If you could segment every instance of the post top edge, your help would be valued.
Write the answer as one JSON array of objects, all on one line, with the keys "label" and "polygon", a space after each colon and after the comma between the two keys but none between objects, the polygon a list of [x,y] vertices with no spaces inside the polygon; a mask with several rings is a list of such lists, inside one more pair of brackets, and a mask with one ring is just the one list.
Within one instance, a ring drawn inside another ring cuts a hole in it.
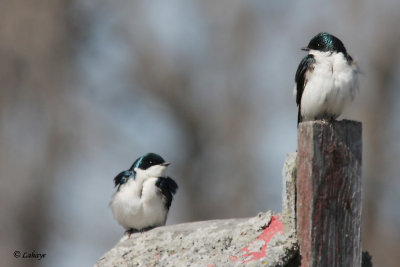
[{"label": "post top edge", "polygon": [[302,125],[327,125],[342,124],[340,125],[348,124],[352,124],[361,126],[362,124],[362,122],[353,120],[342,119],[344,120],[336,121],[338,120],[332,121],[328,121],[318,120],[301,122],[299,123],[299,127]]}]

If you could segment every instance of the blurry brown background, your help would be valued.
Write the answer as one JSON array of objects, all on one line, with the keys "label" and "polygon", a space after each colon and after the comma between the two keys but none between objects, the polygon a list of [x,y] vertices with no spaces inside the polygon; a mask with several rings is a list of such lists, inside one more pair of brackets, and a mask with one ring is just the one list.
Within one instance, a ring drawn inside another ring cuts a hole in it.
[{"label": "blurry brown background", "polygon": [[[266,210],[281,211],[281,171],[286,153],[296,151],[296,126],[297,110],[292,93],[296,68],[304,54],[300,49],[318,32],[326,31],[338,36],[361,67],[360,90],[355,102],[342,117],[363,121],[363,161],[363,247],[370,251],[376,266],[397,266],[400,261],[400,141],[400,44],[400,2],[395,0],[371,1],[338,1],[328,4],[321,1],[194,1],[174,0],[170,1],[14,0],[0,0],[0,214],[1,266],[90,266],[122,237],[123,229],[113,219],[108,204],[114,191],[112,180],[117,173],[128,168],[137,157],[147,152],[156,152],[173,163],[167,173],[176,179],[180,188],[169,215],[168,224],[208,219],[251,216]],[[48,254],[43,260],[15,259],[12,255],[15,250]]]}]

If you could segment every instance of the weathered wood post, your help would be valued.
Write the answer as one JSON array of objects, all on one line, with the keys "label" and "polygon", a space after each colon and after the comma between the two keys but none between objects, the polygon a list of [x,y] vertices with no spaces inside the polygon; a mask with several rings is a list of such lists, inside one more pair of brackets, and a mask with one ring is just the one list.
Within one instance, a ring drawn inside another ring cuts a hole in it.
[{"label": "weathered wood post", "polygon": [[298,129],[297,179],[296,183],[297,191],[297,202],[296,206],[297,218],[297,233],[299,241],[301,258],[301,266],[322,266],[326,267],[335,266],[346,266],[357,267],[361,266],[361,177],[362,127],[360,122],[344,120],[330,123],[318,121],[300,123]]}]

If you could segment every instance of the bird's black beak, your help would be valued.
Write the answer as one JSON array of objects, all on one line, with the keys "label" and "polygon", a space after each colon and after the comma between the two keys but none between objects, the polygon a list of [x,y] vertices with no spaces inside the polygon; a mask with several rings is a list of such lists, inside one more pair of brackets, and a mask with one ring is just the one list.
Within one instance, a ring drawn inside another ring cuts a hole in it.
[{"label": "bird's black beak", "polygon": [[306,47],[300,49],[304,51],[309,51],[310,49]]},{"label": "bird's black beak", "polygon": [[172,163],[168,162],[164,162],[164,163],[159,164],[162,166],[168,166]]}]

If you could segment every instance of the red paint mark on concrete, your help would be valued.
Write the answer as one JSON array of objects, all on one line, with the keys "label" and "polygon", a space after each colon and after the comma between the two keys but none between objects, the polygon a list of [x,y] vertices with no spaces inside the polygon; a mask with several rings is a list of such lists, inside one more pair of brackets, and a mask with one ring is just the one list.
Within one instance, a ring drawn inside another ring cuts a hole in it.
[{"label": "red paint mark on concrete", "polygon": [[230,258],[230,261],[235,262],[237,261],[238,257],[230,255],[232,256],[228,257]]},{"label": "red paint mark on concrete", "polygon": [[[252,242],[247,246],[241,249],[244,253],[244,255],[241,255],[240,258],[243,258],[242,264],[243,264],[266,257],[266,251],[269,243],[274,236],[279,233],[283,234],[284,228],[282,221],[280,220],[280,216],[272,216],[270,224],[256,240]],[[263,244],[259,250],[254,251],[254,246],[251,246],[259,240],[262,240],[264,244]],[[230,260],[235,263],[239,258],[231,255]]]}]

